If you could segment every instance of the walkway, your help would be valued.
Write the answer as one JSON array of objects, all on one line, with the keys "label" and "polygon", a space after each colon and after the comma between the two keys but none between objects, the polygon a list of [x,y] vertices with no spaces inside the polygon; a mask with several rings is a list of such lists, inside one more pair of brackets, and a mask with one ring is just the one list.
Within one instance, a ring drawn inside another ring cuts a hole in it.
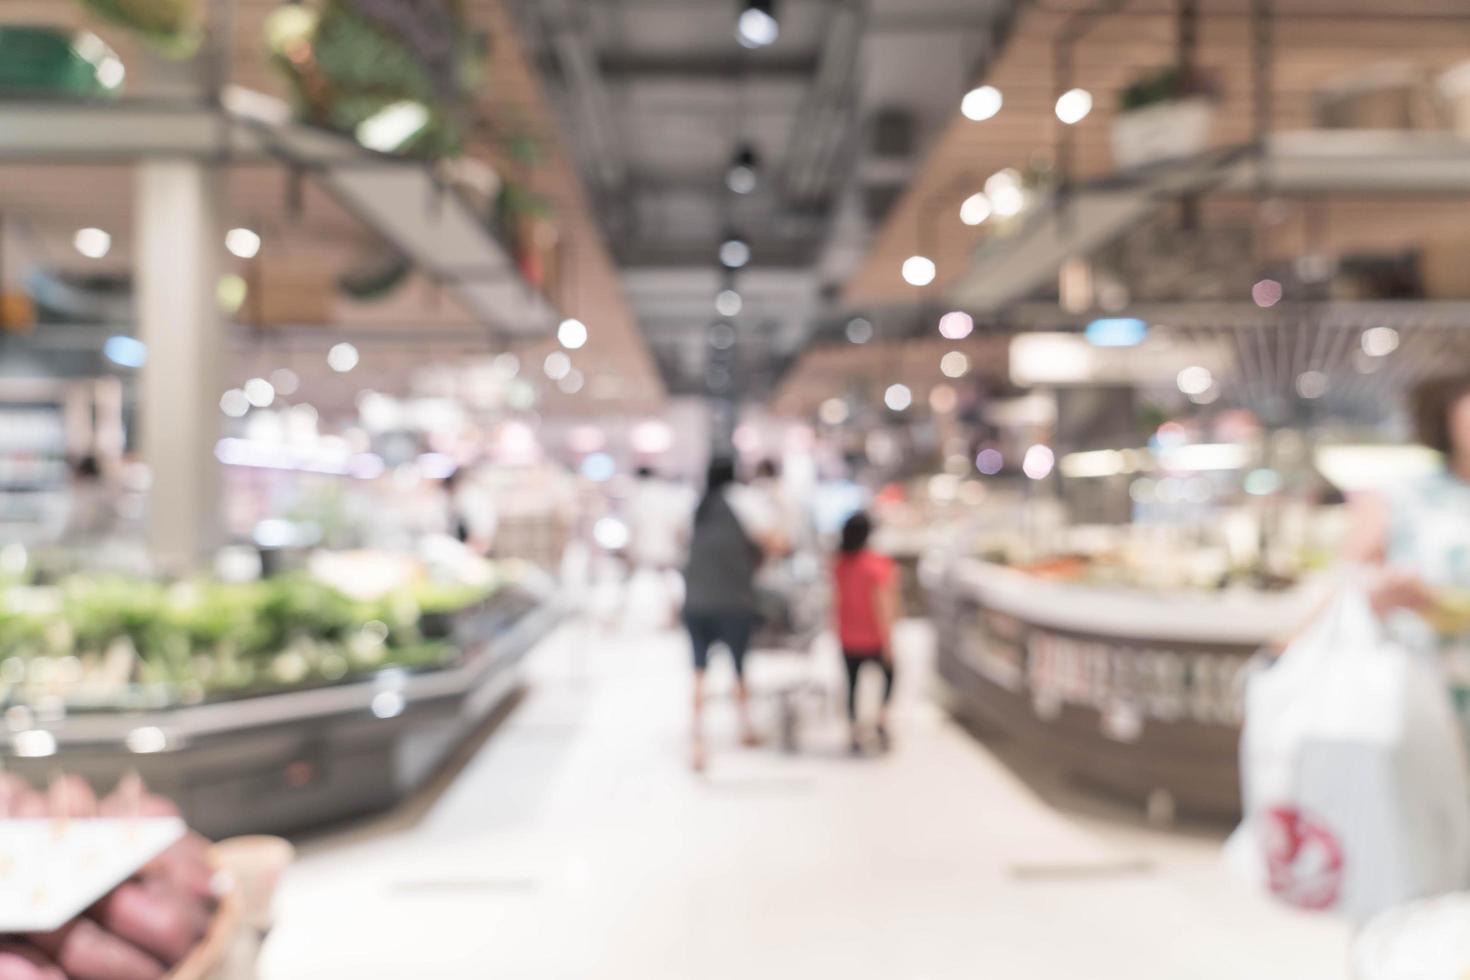
[{"label": "walkway", "polygon": [[[1259,900],[1225,877],[1215,842],[1116,830],[1057,814],[927,701],[928,630],[912,623],[902,636],[907,672],[895,753],[882,759],[854,760],[844,755],[842,727],[829,720],[808,733],[809,752],[737,751],[729,721],[719,728],[710,773],[697,778],[685,769],[686,647],[677,635],[616,636],[581,626],[567,627],[536,656],[531,694],[431,806],[308,844],[282,895],[280,924],[267,949],[265,980],[494,977],[498,980],[690,980],[832,978],[836,980],[1052,980],[1342,980],[1347,931],[1329,920],[1299,916]],[[767,662],[767,683],[782,665]]]}]

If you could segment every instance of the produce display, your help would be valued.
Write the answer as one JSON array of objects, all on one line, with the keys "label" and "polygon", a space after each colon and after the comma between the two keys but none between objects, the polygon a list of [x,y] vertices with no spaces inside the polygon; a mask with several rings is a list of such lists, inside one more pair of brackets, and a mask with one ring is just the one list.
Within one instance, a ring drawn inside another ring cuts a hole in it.
[{"label": "produce display", "polygon": [[514,598],[517,570],[502,568],[488,579],[465,584],[416,578],[369,597],[352,595],[305,572],[245,583],[198,580],[169,583],[110,577],[74,576],[49,585],[15,585],[0,591],[0,703],[31,706],[59,705],[69,710],[169,707],[347,682],[391,668],[413,671],[452,666],[464,656],[455,636],[458,623]]},{"label": "produce display", "polygon": [[[83,913],[54,931],[0,936],[0,980],[158,980],[191,956],[209,933],[220,903],[209,843],[195,834],[182,838]],[[70,822],[103,816],[115,818],[178,817],[178,810],[168,801],[149,793],[137,778],[124,779],[115,791],[99,801],[85,781],[73,776],[57,779],[46,794],[39,793],[16,776],[0,773],[0,814],[53,819],[56,835],[66,835]],[[0,864],[0,887],[8,871]]]},{"label": "produce display", "polygon": [[1276,592],[1288,590],[1300,584],[1298,576],[1276,573],[1258,566],[1228,566],[1210,553],[1203,551],[1176,557],[1173,567],[1163,570],[1133,562],[1123,555],[1058,554],[1032,560],[1010,563],[1002,553],[988,556],[998,564],[1006,565],[1044,580],[1102,587],[1190,589],[1200,591],[1222,590],[1234,587],[1245,587],[1264,592]]}]

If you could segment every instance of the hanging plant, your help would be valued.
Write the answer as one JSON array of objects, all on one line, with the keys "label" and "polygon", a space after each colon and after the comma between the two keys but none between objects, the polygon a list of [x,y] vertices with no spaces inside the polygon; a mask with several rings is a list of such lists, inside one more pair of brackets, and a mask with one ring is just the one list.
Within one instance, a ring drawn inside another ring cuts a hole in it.
[{"label": "hanging plant", "polygon": [[344,295],[361,302],[381,301],[396,292],[409,278],[412,266],[406,258],[397,253],[389,253],[364,263],[359,267],[349,270],[338,278],[338,288]]},{"label": "hanging plant", "polygon": [[462,153],[472,94],[483,76],[485,43],[465,24],[461,4],[455,0],[328,0],[318,8],[286,7],[273,14],[266,27],[271,60],[286,79],[299,115],[310,123],[352,136],[368,147],[382,152],[433,159]]},{"label": "hanging plant", "polygon": [[1218,76],[1211,72],[1199,70],[1185,71],[1174,65],[1152,71],[1137,78],[1119,93],[1119,108],[1121,112],[1136,111],[1150,106],[1175,102],[1190,98],[1203,98],[1214,103],[1220,99],[1222,90]]},{"label": "hanging plant", "polygon": [[541,263],[537,254],[536,230],[540,222],[550,220],[554,213],[550,203],[544,198],[520,184],[506,182],[498,196],[490,223],[491,228],[510,251],[528,279],[539,284],[543,276]]},{"label": "hanging plant", "polygon": [[198,51],[203,35],[201,10],[198,0],[80,0],[82,6],[100,18],[128,29],[139,35],[157,51],[171,58],[188,58]]}]

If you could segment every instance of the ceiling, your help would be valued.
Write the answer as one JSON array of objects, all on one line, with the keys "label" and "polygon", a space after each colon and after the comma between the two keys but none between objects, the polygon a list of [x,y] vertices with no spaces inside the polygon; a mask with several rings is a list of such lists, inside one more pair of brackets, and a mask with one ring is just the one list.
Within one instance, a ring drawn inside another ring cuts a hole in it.
[{"label": "ceiling", "polygon": [[[1000,55],[990,65],[983,79],[1003,91],[1005,106],[992,120],[971,122],[952,103],[948,123],[909,189],[887,217],[844,292],[845,305],[855,310],[908,305],[941,297],[968,269],[975,248],[998,232],[996,221],[969,228],[959,220],[960,204],[998,170],[1055,163],[1064,134],[1071,139],[1076,180],[1103,178],[1115,171],[1110,138],[1118,91],[1142,74],[1176,62],[1179,25],[1177,0],[1039,0],[1024,6]],[[1437,74],[1470,58],[1470,14],[1455,0],[1413,0],[1387,5],[1367,0],[1270,0],[1269,84],[1272,130],[1306,130],[1314,125],[1314,97],[1377,69],[1420,73],[1428,84]],[[1211,139],[1215,146],[1244,146],[1253,140],[1255,123],[1252,0],[1199,0],[1198,65],[1217,74],[1224,90]],[[1419,239],[1434,234],[1429,225],[1464,220],[1470,201],[1430,200],[1431,195],[1376,199],[1343,195],[1272,215],[1281,235],[1300,239],[1312,229],[1357,223],[1398,239]],[[1091,90],[1095,98],[1094,112],[1070,131],[1056,120],[1058,38],[1075,29],[1072,84]],[[935,260],[939,273],[933,286],[922,292],[904,283],[899,273],[904,259],[921,251]]]},{"label": "ceiling", "polygon": [[[736,0],[511,0],[522,37],[554,100],[565,135],[618,265],[637,318],[672,389],[697,392],[726,387],[759,396],[802,347],[867,249],[872,230],[915,173],[927,149],[943,131],[959,98],[997,47],[1016,4],[1013,0],[785,0],[778,5],[781,35],[771,47],[748,52],[736,41]],[[733,284],[744,300],[740,314],[730,318],[739,341],[721,360],[709,344],[716,291]],[[724,182],[736,150],[747,143],[760,157],[760,180],[753,194],[735,195]],[[728,282],[719,271],[716,250],[729,230],[751,245],[751,264]]]}]

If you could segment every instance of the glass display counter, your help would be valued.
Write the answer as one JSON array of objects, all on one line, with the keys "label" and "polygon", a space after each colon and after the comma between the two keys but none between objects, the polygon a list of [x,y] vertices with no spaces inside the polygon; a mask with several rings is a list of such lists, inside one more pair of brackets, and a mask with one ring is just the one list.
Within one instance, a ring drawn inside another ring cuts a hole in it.
[{"label": "glass display counter", "polygon": [[190,825],[209,837],[289,832],[386,808],[422,786],[521,684],[520,662],[559,621],[562,613],[547,581],[508,584],[472,607],[441,615],[436,655],[412,666],[394,664],[374,670],[355,670],[331,682],[314,673],[291,685],[276,677],[271,685],[220,695],[185,694],[165,685],[120,688],[121,696],[107,701],[52,698],[10,700],[0,741],[5,767],[42,784],[55,772],[77,773],[99,786],[111,786],[123,772],[137,771],[157,793],[177,801]]},{"label": "glass display counter", "polygon": [[1171,592],[1056,581],[975,558],[927,559],[922,571],[937,632],[939,673],[947,683],[955,711],[982,731],[998,734],[1081,785],[1147,805],[1151,810],[1233,821],[1240,813],[1238,758],[1243,674],[1263,645],[1287,635],[1306,621],[1324,594],[1311,584],[1276,593],[1237,588],[1213,592],[1182,590]]}]

